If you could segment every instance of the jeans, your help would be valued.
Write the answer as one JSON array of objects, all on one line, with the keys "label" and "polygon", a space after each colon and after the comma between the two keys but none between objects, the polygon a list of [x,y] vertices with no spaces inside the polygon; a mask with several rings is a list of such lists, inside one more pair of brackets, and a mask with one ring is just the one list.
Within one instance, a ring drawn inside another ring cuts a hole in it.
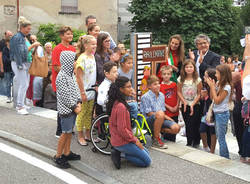
[{"label": "jeans", "polygon": [[22,107],[24,106],[24,102],[26,97],[26,93],[29,86],[29,84],[30,76],[28,72],[30,65],[30,63],[24,63],[23,65],[23,69],[21,70],[18,69],[15,61],[11,63],[12,69],[14,73],[15,74],[14,79],[16,82],[14,82],[14,87],[13,85],[14,91],[14,101],[15,99],[15,93],[16,95],[16,106],[18,107]]},{"label": "jeans", "polygon": [[227,158],[229,158],[229,153],[225,137],[226,136],[228,120],[229,120],[229,111],[224,111],[226,112],[219,113],[215,113],[215,122],[216,120],[215,126],[216,130],[216,134],[219,144],[219,150],[220,156]]},{"label": "jeans", "polygon": [[151,163],[151,159],[148,150],[145,148],[142,150],[137,146],[133,143],[128,143],[130,144],[126,144],[122,146],[113,147],[122,153],[125,153],[125,159],[129,161],[139,167],[148,167]]},{"label": "jeans", "polygon": [[5,95],[3,96],[11,97],[11,87],[13,80],[13,73],[11,72],[5,72],[4,74],[4,78],[2,79],[0,79],[0,95]]},{"label": "jeans", "polygon": [[131,102],[128,102],[128,104],[130,108],[130,111],[129,109],[131,120],[132,118],[137,119],[138,110],[138,106],[137,102],[133,102],[135,101]]}]

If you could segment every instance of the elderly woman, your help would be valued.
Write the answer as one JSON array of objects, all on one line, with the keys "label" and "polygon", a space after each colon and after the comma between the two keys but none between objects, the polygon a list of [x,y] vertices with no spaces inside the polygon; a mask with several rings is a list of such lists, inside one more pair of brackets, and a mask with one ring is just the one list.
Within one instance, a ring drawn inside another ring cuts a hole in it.
[{"label": "elderly woman", "polygon": [[44,54],[48,59],[49,66],[53,65],[52,64],[52,43],[51,42],[47,42],[46,44],[45,42],[44,49],[45,50]]},{"label": "elderly woman", "polygon": [[207,35],[203,34],[198,34],[200,35],[197,35],[194,41],[195,44],[198,50],[192,51],[189,48],[189,56],[194,62],[195,60],[197,70],[199,74],[199,76],[202,80],[204,78],[204,74],[207,69],[210,68],[214,68],[218,65],[220,64],[220,56],[217,54],[209,50],[210,45],[211,41],[209,37]]},{"label": "elderly woman", "polygon": [[[27,88],[28,90],[29,82],[29,77],[30,77],[28,72],[30,65],[30,63],[28,63],[28,49],[29,49],[26,44],[26,38],[24,37],[30,33],[31,29],[31,22],[26,19],[27,18],[21,17],[20,17],[18,22],[20,27],[20,31],[14,35],[10,41],[10,56],[12,69],[15,75],[14,80],[14,91],[14,95],[17,94],[16,103],[16,105],[17,113],[23,115],[28,114],[26,107],[24,104]],[[34,42],[31,46],[32,48],[35,47],[41,43]]]}]

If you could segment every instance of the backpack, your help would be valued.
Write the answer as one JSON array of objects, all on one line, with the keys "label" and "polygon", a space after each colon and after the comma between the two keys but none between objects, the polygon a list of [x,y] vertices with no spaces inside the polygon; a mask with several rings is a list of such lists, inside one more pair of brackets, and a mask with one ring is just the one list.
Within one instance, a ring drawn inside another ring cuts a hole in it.
[{"label": "backpack", "polygon": [[250,124],[250,100],[247,100],[243,102],[241,113],[242,117],[244,120],[244,124],[245,126],[249,126]]}]

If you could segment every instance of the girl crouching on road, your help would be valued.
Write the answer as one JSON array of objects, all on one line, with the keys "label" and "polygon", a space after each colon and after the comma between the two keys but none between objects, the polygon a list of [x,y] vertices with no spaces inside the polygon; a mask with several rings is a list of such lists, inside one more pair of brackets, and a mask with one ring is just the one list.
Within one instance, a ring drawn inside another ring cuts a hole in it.
[{"label": "girl crouching on road", "polygon": [[118,77],[116,81],[112,84],[108,93],[107,113],[109,117],[111,140],[111,144],[113,148],[111,152],[111,158],[116,168],[120,170],[121,160],[121,156],[125,155],[125,159],[129,161],[139,167],[146,167],[150,165],[151,161],[148,151],[141,143],[133,134],[131,127],[131,123],[129,111],[129,107],[125,99],[133,93],[133,89],[131,83],[128,78],[124,77]]}]

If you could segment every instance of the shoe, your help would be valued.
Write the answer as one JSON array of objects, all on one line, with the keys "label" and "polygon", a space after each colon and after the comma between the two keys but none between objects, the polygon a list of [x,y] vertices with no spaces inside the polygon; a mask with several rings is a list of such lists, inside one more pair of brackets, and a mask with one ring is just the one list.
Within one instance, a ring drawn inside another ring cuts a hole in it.
[{"label": "shoe", "polygon": [[204,147],[203,150],[210,153],[210,148],[208,147]]},{"label": "shoe", "polygon": [[141,133],[142,131],[143,136],[146,132],[147,134],[147,130],[142,129],[141,132],[140,131],[138,128],[138,131],[136,127],[132,129],[133,134],[135,135],[137,131],[137,135],[135,136],[141,136]]},{"label": "shoe", "polygon": [[61,136],[56,134],[55,137],[59,139],[60,137]]},{"label": "shoe", "polygon": [[17,108],[17,113],[21,115],[28,115],[29,114],[27,110],[25,109],[27,108],[19,108],[18,110]]},{"label": "shoe", "polygon": [[62,157],[63,157],[67,160],[80,160],[81,158],[81,156],[72,152],[71,150],[70,153],[70,154],[66,156],[66,155],[63,154]]},{"label": "shoe", "polygon": [[88,146],[88,144],[85,140],[85,142],[83,142],[78,139],[77,143],[78,142],[81,146]]},{"label": "shoe", "polygon": [[11,97],[8,97],[6,103],[11,103],[12,101]]},{"label": "shoe", "polygon": [[56,158],[56,155],[55,157],[54,155],[53,160],[56,164],[57,167],[64,169],[70,168],[71,166],[65,158],[61,156],[62,157]]},{"label": "shoe", "polygon": [[117,169],[120,169],[121,165],[121,155],[120,157],[121,153],[121,152],[113,148],[111,151],[111,159]]},{"label": "shoe", "polygon": [[27,111],[28,110],[32,108],[30,106],[24,105],[24,107]]},{"label": "shoe", "polygon": [[157,148],[163,149],[167,149],[169,147],[164,143],[162,142],[161,138],[157,137],[159,138],[155,138],[153,142],[153,145],[151,145]]}]

